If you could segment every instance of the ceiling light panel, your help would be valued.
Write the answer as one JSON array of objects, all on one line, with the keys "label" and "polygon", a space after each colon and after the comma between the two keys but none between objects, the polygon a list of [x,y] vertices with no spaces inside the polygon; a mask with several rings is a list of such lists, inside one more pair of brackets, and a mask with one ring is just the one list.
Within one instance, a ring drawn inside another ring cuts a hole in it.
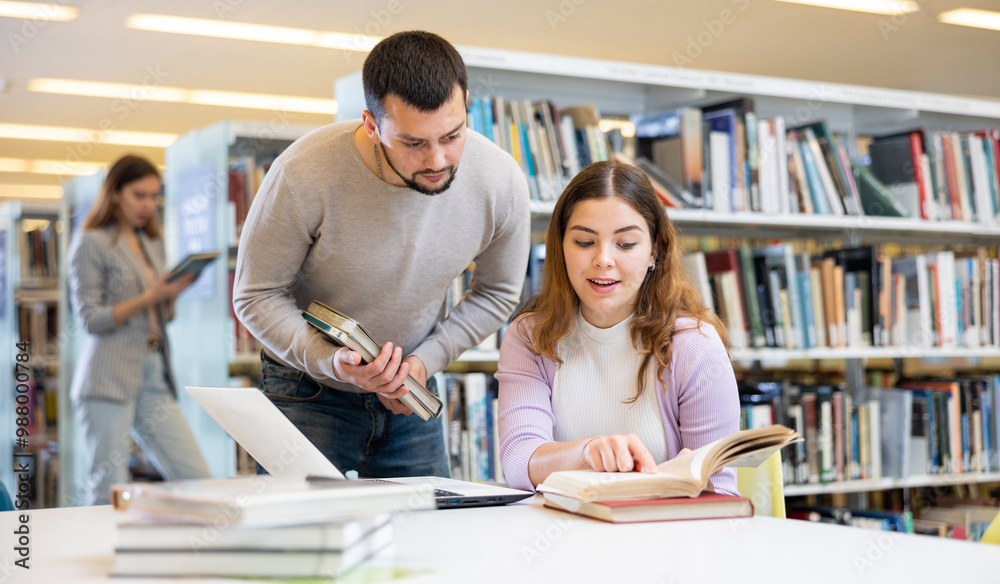
[{"label": "ceiling light panel", "polygon": [[938,15],[938,20],[943,23],[995,30],[1000,30],[1000,13],[983,10],[964,8],[944,12]]},{"label": "ceiling light panel", "polygon": [[64,176],[72,175],[77,176],[92,175],[107,165],[100,163],[73,162],[54,160],[37,160],[10,158],[0,158],[0,172],[43,174],[50,174]]},{"label": "ceiling light panel", "polygon": [[102,131],[94,129],[25,125],[15,124],[0,124],[0,138],[20,139],[73,142],[97,144],[107,144],[141,146],[164,148],[176,141],[178,134],[120,131]]},{"label": "ceiling light panel", "polygon": [[382,38],[365,35],[343,33],[216,20],[149,14],[135,14],[126,19],[126,27],[140,30],[229,39],[316,47],[365,52],[369,51]]},{"label": "ceiling light panel", "polygon": [[251,109],[336,115],[337,111],[336,100],[280,95],[251,93],[136,85],[44,78],[30,80],[26,86],[29,91],[69,95],[115,98],[145,101],[153,101]]},{"label": "ceiling light panel", "polygon": [[33,20],[56,21],[66,22],[74,20],[79,14],[79,9],[75,7],[41,3],[29,2],[0,1],[0,17],[20,18]]},{"label": "ceiling light panel", "polygon": [[919,10],[919,5],[917,1],[894,0],[775,0],[781,2],[852,11],[888,15],[897,15],[915,12]]}]

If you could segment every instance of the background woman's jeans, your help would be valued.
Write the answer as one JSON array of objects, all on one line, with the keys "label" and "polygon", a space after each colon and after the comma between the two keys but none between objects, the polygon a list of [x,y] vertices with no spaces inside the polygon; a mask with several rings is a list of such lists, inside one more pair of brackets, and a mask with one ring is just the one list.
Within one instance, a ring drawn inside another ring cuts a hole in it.
[{"label": "background woman's jeans", "polygon": [[114,400],[82,398],[77,405],[77,414],[85,440],[86,480],[73,489],[83,505],[109,504],[111,484],[128,482],[128,469],[131,452],[130,436],[150,455],[154,463],[166,480],[181,480],[207,478],[211,475],[194,436],[166,382],[163,355],[160,351],[148,351],[144,362],[142,384],[134,401],[119,402]]}]

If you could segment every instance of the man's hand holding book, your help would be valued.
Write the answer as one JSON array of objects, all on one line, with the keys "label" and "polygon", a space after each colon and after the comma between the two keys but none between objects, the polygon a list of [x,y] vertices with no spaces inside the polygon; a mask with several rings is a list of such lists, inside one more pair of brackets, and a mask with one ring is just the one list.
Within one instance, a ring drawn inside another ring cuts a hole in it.
[{"label": "man's hand holding book", "polygon": [[383,405],[395,414],[409,415],[414,413],[398,399],[410,390],[403,384],[409,374],[423,386],[426,380],[426,371],[421,361],[415,356],[410,356],[406,360],[402,360],[402,348],[393,346],[392,342],[387,342],[372,363],[365,364],[360,354],[346,347],[342,347],[335,352],[333,365],[339,379],[376,394]]},{"label": "man's hand holding book", "polygon": [[394,348],[391,343],[382,344],[375,340],[363,325],[344,314],[318,301],[313,301],[302,315],[309,324],[323,332],[335,343],[343,347],[334,352],[333,363],[335,372],[341,380],[378,394],[381,402],[392,412],[407,415],[415,413],[424,420],[439,417],[443,409],[443,402],[423,386],[427,376],[425,365],[417,357],[411,356],[403,361],[401,348]]}]

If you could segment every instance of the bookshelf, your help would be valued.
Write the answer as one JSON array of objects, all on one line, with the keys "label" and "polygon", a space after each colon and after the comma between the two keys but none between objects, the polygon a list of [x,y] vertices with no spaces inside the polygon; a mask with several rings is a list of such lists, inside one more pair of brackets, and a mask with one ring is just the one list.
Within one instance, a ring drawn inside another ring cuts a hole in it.
[{"label": "bookshelf", "polygon": [[[0,261],[2,265],[0,271],[0,340],[7,349],[0,358],[3,365],[3,380],[0,387],[10,388],[2,393],[7,396],[14,396],[14,380],[15,356],[13,350],[17,337],[16,320],[16,310],[14,300],[14,289],[20,271],[12,268],[17,265],[17,256],[13,240],[16,228],[17,204],[12,202],[0,203]],[[0,404],[0,432],[3,432],[4,439],[0,441],[0,480],[5,486],[7,492],[13,495],[18,491],[13,471],[13,464],[15,421],[15,403],[13,399],[5,399]]]},{"label": "bookshelf", "polygon": [[181,409],[189,421],[214,476],[231,476],[237,471],[237,451],[231,437],[183,392],[184,385],[224,386],[249,383],[260,371],[259,345],[243,333],[232,312],[232,274],[235,264],[240,227],[267,165],[290,144],[313,128],[288,124],[223,121],[185,134],[166,149],[165,204],[166,249],[168,265],[173,265],[188,253],[218,249],[228,256],[206,268],[198,282],[179,296],[174,320],[170,328],[173,365]]},{"label": "bookshelf", "polygon": [[[548,100],[561,108],[583,104],[595,105],[604,117],[620,119],[686,107],[698,107],[745,98],[752,98],[758,119],[782,117],[789,129],[824,119],[832,133],[844,137],[848,155],[856,159],[858,138],[863,135],[883,135],[919,127],[931,131],[968,132],[1000,125],[1000,101],[781,78],[735,74],[474,47],[458,47],[468,67],[470,99],[503,97],[508,103],[518,100]],[[731,212],[684,208],[668,210],[681,237],[717,236],[755,240],[798,240],[835,241],[842,245],[879,244],[953,247],[968,246],[996,246],[1000,241],[1000,224],[995,217],[988,222],[942,221],[865,216],[838,216],[791,213]],[[843,360],[849,390],[854,391],[863,383],[863,364],[870,359],[962,358],[971,361],[1000,357],[1000,346],[946,347],[879,346],[801,349],[753,348],[733,350],[733,360],[769,364],[797,360]],[[874,490],[952,482],[956,484],[999,479],[995,473],[919,476],[902,479],[877,479],[830,484],[788,485],[787,495]],[[360,72],[337,79],[333,88],[339,104],[338,121],[358,118],[364,106]],[[543,223],[554,207],[553,201],[532,200],[531,207],[535,229],[545,230]],[[458,362],[487,364],[495,355],[469,350]]]},{"label": "bookshelf", "polygon": [[[59,349],[55,319],[57,315],[59,258],[57,251],[58,206],[40,203],[32,204],[6,200],[0,206],[0,327],[0,338],[8,348],[3,357],[4,375],[0,387],[10,389],[2,393],[8,397],[0,407],[0,428],[6,437],[0,444],[0,460],[5,461],[0,470],[0,479],[12,496],[17,493],[18,479],[12,471],[14,457],[19,453],[34,454],[29,502],[33,509],[42,504],[49,506],[44,496],[44,471],[49,457],[48,442],[54,440],[46,411],[56,405],[54,379],[58,372],[58,355]],[[16,361],[21,341],[28,341],[27,362]],[[25,443],[16,442],[15,433],[18,428],[26,428]],[[14,408],[25,405],[29,408],[27,415],[23,415]],[[15,365],[27,365],[30,371],[16,370]],[[28,422],[26,427],[18,423],[18,417]],[[27,404],[16,402],[14,398],[27,400]]]}]

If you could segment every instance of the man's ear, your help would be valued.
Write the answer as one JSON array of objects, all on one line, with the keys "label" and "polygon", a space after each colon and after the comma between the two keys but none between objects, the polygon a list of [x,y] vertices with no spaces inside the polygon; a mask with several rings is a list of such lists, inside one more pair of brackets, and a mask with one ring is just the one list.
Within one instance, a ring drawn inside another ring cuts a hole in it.
[{"label": "man's ear", "polygon": [[377,124],[373,115],[369,110],[363,110],[362,115],[363,124],[366,133],[373,144],[378,144],[380,141]]}]

